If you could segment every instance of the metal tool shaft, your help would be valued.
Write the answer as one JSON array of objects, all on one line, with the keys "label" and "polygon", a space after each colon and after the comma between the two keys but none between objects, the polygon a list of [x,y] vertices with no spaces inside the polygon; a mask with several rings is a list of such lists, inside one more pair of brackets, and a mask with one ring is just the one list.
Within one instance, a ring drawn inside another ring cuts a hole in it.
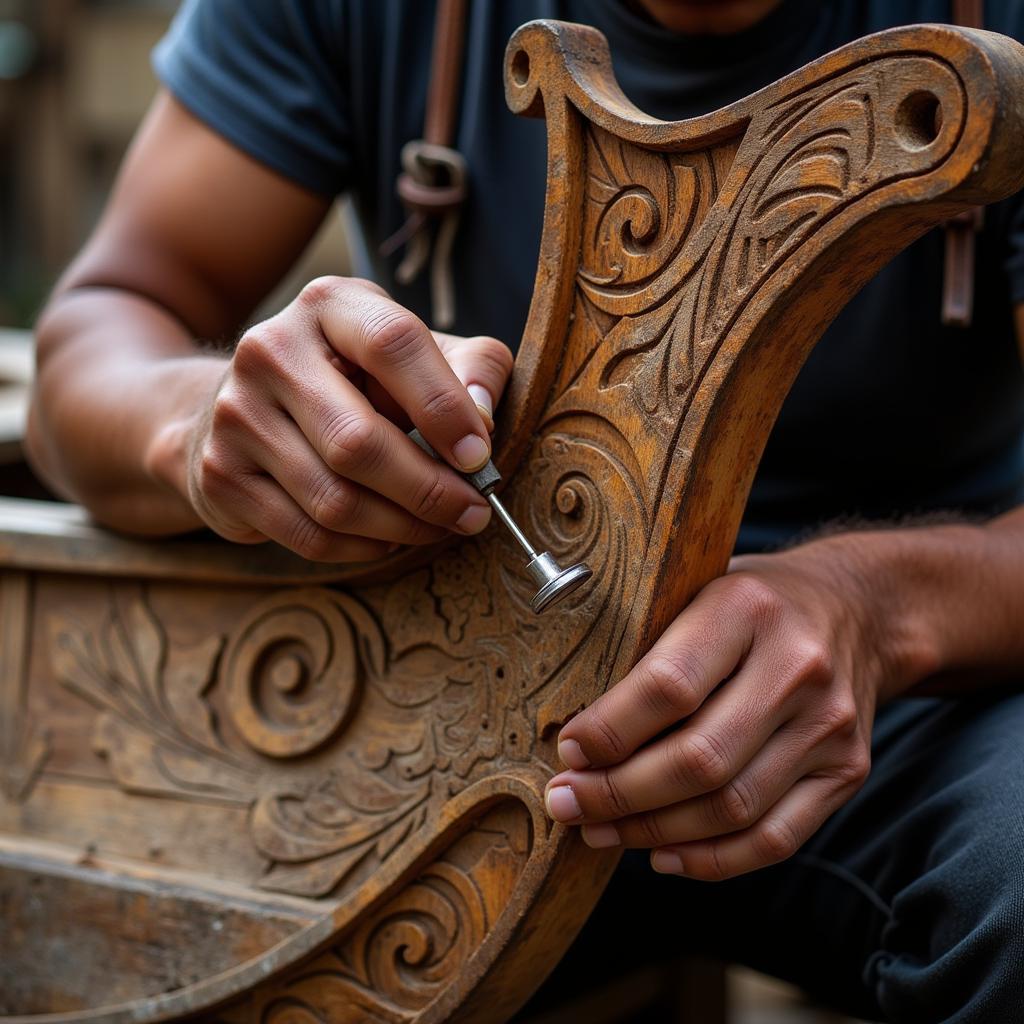
[{"label": "metal tool shaft", "polygon": [[538,554],[492,490],[484,495],[493,509],[532,561]]},{"label": "metal tool shaft", "polygon": [[[494,511],[529,557],[525,568],[539,588],[530,603],[535,612],[540,613],[575,591],[592,577],[592,572],[586,564],[579,563],[563,570],[549,552],[538,553],[494,493],[494,488],[502,478],[493,463],[489,460],[480,470],[463,475],[487,500]],[[422,449],[433,458],[438,458],[437,454],[418,430],[413,429],[408,436]]]}]

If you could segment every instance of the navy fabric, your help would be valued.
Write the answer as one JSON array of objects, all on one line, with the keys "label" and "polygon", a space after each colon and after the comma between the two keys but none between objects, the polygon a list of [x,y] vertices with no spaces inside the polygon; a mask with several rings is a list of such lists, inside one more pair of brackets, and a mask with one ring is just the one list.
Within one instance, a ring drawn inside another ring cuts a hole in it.
[{"label": "navy fabric", "polygon": [[[1024,501],[1024,380],[1014,335],[1011,304],[1024,300],[1024,202],[1016,198],[989,210],[978,248],[976,319],[969,331],[943,327],[939,321],[943,237],[935,231],[895,260],[849,304],[815,349],[784,406],[755,481],[738,549],[770,548],[836,517],[884,518],[950,508],[985,515]],[[322,194],[353,193],[371,253],[402,224],[404,214],[393,189],[403,143],[421,134],[434,11],[432,0],[188,0],[155,55],[157,73],[182,102],[227,139],[284,175]],[[739,35],[717,38],[679,37],[647,21],[624,0],[475,0],[470,6],[468,53],[457,143],[469,162],[472,194],[457,238],[458,333],[492,333],[515,347],[525,323],[541,229],[546,144],[542,122],[515,117],[506,109],[501,82],[502,52],[514,27],[536,16],[590,22],[607,34],[621,85],[637,106],[666,119],[701,114],[741,97],[853,38],[900,23],[948,20],[948,0],[786,0],[762,23]],[[393,280],[397,257],[376,260],[375,276],[399,301],[429,319],[426,279],[406,288]],[[1024,0],[987,3],[989,27],[1024,38]]]},{"label": "navy fabric", "polygon": [[[881,709],[873,736],[873,769],[867,785],[790,862],[722,883],[705,883],[652,873],[645,853],[630,851],[574,947],[528,1009],[556,1006],[593,979],[641,963],[661,963],[669,952],[690,950],[749,965],[797,984],[829,1006],[864,1018],[904,1024],[1014,1024],[1024,1018],[1024,747],[1024,693],[959,700],[907,698]],[[656,1011],[635,1020],[653,1023],[666,1019]]]}]

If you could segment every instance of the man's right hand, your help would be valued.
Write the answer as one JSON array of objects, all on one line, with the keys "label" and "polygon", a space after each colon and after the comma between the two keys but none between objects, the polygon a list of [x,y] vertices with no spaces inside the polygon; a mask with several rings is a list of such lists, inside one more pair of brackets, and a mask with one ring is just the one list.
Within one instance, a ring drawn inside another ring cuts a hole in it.
[{"label": "man's right hand", "polygon": [[436,542],[449,531],[465,535],[479,533],[489,522],[490,509],[485,499],[452,469],[426,455],[404,432],[414,424],[449,465],[465,472],[479,469],[490,457],[490,413],[503,390],[513,363],[509,349],[494,338],[434,336],[416,316],[394,302],[378,286],[362,280],[327,277],[312,282],[283,312],[249,329],[240,339],[218,388],[193,416],[170,423],[156,434],[146,459],[151,473],[185,497],[201,520],[226,539],[246,544],[272,540],[311,560],[336,562],[373,560],[400,545]]}]

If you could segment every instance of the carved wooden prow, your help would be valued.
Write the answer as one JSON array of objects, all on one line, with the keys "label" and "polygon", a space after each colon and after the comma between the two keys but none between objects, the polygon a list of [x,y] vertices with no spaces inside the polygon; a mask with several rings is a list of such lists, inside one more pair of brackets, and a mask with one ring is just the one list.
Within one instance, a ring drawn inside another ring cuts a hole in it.
[{"label": "carved wooden prow", "polygon": [[501,1021],[525,1000],[573,939],[617,861],[545,817],[542,788],[557,766],[557,727],[621,676],[698,587],[725,569],[758,457],[783,399],[809,349],[849,297],[900,248],[959,209],[1006,196],[1024,184],[1024,49],[996,35],[924,26],[890,31],[849,45],[731,107],[688,122],[659,122],[631,106],[615,84],[604,39],[592,29],[541,21],[520,28],[507,49],[506,90],[513,111],[548,119],[548,201],[533,305],[496,446],[515,517],[563,563],[588,561],[596,580],[540,619],[532,613],[520,554],[499,527],[439,552],[398,554],[382,567],[311,568],[281,553],[266,553],[191,540],[156,547],[103,534],[69,513],[10,503],[0,511],[0,1015],[0,1020],[143,1022],[184,1019],[271,1023]]}]

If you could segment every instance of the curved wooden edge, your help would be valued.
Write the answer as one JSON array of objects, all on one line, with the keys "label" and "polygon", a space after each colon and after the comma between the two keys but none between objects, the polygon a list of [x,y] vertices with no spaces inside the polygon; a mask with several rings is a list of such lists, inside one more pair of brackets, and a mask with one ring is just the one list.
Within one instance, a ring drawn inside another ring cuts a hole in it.
[{"label": "curved wooden edge", "polygon": [[[564,168],[580,166],[584,146],[579,121],[593,124],[626,141],[651,150],[681,152],[707,148],[725,140],[744,136],[752,121],[786,95],[798,81],[819,83],[886,56],[917,53],[944,58],[962,83],[973,124],[970,138],[957,138],[951,156],[939,170],[905,185],[899,202],[929,202],[941,195],[949,210],[932,212],[932,223],[969,206],[997,201],[1021,188],[1020,138],[1024,137],[1024,45],[996,33],[931,23],[891,29],[851,42],[750,95],[707,115],[679,121],[664,121],[643,113],[624,95],[614,75],[607,42],[600,32],[589,26],[537,19],[520,27],[509,40],[505,58],[505,89],[508,106],[519,115],[544,118],[547,122],[549,183],[534,295],[515,368],[507,388],[496,435],[495,460],[506,474],[519,463],[542,410],[558,356],[556,341],[566,335],[572,308],[573,275],[564,270],[579,248],[579,220],[570,214],[579,206],[580,182],[573,181]],[[749,170],[741,147],[733,173],[741,176]],[[953,130],[947,124],[940,138]]]},{"label": "curved wooden edge", "polygon": [[[446,815],[456,829],[441,829],[424,844],[411,844],[408,856],[390,862],[357,898],[328,901],[322,914],[292,935],[254,959],[175,991],[82,1011],[0,1016],[2,1024],[150,1024],[181,1020],[200,1012],[207,1014],[238,1001],[344,938],[360,917],[370,915],[388,901],[402,885],[412,881],[488,809],[509,800],[519,800],[530,818],[533,831],[533,846],[503,913],[460,973],[460,977],[423,1011],[423,1022],[447,1021],[486,977],[499,952],[510,947],[530,919],[539,916],[550,931],[551,922],[538,912],[538,900],[524,904],[523,896],[542,886],[549,889],[556,881],[580,889],[579,914],[559,922],[559,935],[553,937],[562,953],[587,918],[595,896],[583,892],[596,884],[601,892],[618,857],[608,851],[589,851],[576,832],[549,822],[538,798],[540,776],[526,768],[522,772],[484,779],[463,791],[446,806]],[[594,870],[575,880],[565,875],[566,858],[557,856],[565,846],[576,848],[579,859],[592,861]],[[266,902],[300,914],[314,903],[309,899],[261,895]],[[513,976],[503,969],[501,976],[511,979],[506,996],[510,1013],[531,994],[515,986]],[[473,1016],[482,1023],[494,1020],[489,989],[483,1016]],[[542,978],[555,964],[533,965]],[[536,956],[536,945],[530,944],[529,953]]]}]

